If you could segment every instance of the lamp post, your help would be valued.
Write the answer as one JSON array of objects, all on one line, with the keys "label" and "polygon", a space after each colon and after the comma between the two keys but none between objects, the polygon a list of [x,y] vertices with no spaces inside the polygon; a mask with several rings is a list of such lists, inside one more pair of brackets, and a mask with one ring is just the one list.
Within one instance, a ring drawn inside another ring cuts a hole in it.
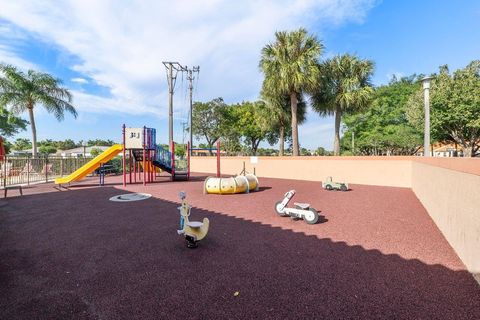
[{"label": "lamp post", "polygon": [[430,155],[430,100],[430,85],[432,77],[426,77],[422,79],[422,80],[424,95],[424,112],[425,116],[424,137],[424,157],[429,157]]}]

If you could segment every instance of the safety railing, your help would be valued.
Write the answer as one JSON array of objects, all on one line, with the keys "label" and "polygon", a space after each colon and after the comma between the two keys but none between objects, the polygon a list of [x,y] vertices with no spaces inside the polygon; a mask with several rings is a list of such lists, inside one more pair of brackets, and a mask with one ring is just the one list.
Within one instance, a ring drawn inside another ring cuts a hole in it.
[{"label": "safety railing", "polygon": [[0,161],[0,185],[5,188],[6,186],[18,185],[53,181],[55,178],[70,174],[92,159],[93,158],[75,158],[47,157],[49,156],[35,158],[23,157],[11,157],[5,156]]}]

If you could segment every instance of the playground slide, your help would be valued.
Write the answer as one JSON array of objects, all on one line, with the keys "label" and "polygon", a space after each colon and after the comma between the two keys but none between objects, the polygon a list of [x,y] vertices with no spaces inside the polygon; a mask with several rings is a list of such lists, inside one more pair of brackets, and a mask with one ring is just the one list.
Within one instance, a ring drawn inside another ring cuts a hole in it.
[{"label": "playground slide", "polygon": [[257,191],[259,187],[258,179],[255,175],[251,174],[244,175],[239,175],[235,177],[225,178],[209,177],[205,180],[204,185],[204,193],[211,194],[226,194],[247,193],[251,191]]},{"label": "playground slide", "polygon": [[67,176],[61,178],[57,178],[55,181],[56,184],[63,184],[79,180],[83,178],[88,174],[99,168],[102,163],[106,163],[114,157],[123,150],[123,145],[117,144],[112,146],[103,152],[93,159],[88,162],[83,166],[78,169],[71,174]]}]

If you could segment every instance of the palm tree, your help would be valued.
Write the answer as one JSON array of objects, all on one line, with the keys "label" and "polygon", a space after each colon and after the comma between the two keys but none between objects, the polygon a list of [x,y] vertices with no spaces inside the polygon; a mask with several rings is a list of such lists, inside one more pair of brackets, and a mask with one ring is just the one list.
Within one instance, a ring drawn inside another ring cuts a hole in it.
[{"label": "palm tree", "polygon": [[309,35],[303,27],[299,29],[291,32],[284,31],[276,32],[275,35],[276,41],[265,46],[261,52],[261,59],[259,65],[265,76],[263,84],[263,89],[268,92],[281,96],[288,94],[290,98],[291,119],[293,150],[293,155],[298,157],[299,153],[298,130],[297,107],[298,101],[297,97],[301,92],[312,90],[316,86],[319,76],[319,72],[317,60],[322,52],[323,46],[319,40],[313,35]]},{"label": "palm tree", "polygon": [[[268,112],[268,116],[264,117],[265,124],[263,125],[275,128],[271,132],[278,132],[278,135],[273,135],[267,138],[272,145],[278,140],[279,144],[279,156],[284,156],[284,145],[285,139],[291,135],[291,128],[287,128],[291,126],[290,97],[287,93],[282,96],[270,95],[262,91],[261,96],[264,101],[265,101]],[[297,123],[302,124],[306,119],[306,113],[307,107],[302,94],[297,94]]]},{"label": "palm tree", "polygon": [[374,66],[373,62],[369,60],[363,60],[348,54],[340,56],[336,56],[323,62],[320,66],[320,71],[319,86],[312,94],[312,108],[322,115],[335,115],[334,155],[340,155],[340,126],[342,114],[355,112],[362,109],[368,105],[372,97],[373,89],[370,83],[370,79],[372,75]]},{"label": "palm tree", "polygon": [[29,115],[29,119],[32,131],[32,154],[35,158],[37,154],[37,145],[36,128],[34,116],[34,109],[35,105],[40,104],[50,113],[54,115],[58,121],[63,120],[65,111],[69,112],[76,118],[78,113],[71,104],[72,100],[72,94],[65,88],[61,87],[61,80],[57,79],[46,73],[29,70],[25,73],[10,65],[1,65],[0,66],[0,75],[3,74],[0,78],[0,106],[10,106],[10,110],[17,115],[27,111]]}]

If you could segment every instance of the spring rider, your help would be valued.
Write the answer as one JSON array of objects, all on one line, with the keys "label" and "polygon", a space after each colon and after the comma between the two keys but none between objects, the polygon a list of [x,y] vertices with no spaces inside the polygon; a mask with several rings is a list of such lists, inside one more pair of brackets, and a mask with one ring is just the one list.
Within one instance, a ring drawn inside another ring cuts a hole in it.
[{"label": "spring rider", "polygon": [[184,235],[186,242],[188,248],[197,248],[197,242],[203,239],[207,235],[209,227],[209,219],[204,217],[203,222],[197,221],[190,221],[189,219],[191,207],[186,201],[186,193],[182,191],[179,195],[182,202],[180,207],[178,207],[180,214],[180,229],[176,231],[180,235]]}]

